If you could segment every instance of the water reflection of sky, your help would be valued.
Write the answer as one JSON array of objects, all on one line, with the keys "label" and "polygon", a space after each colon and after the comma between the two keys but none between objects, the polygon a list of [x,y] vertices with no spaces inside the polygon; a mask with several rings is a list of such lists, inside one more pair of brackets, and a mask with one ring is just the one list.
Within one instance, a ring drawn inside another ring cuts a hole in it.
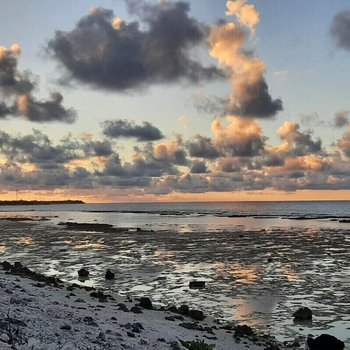
[{"label": "water reflection of sky", "polygon": [[[169,304],[187,303],[195,307],[204,308],[214,316],[237,321],[265,329],[271,324],[280,336],[287,338],[302,332],[309,333],[333,329],[337,326],[344,330],[350,326],[350,297],[348,293],[350,282],[349,256],[350,252],[350,232],[342,225],[342,229],[326,227],[321,228],[307,220],[307,228],[301,221],[296,221],[297,226],[272,226],[276,219],[230,218],[211,218],[210,226],[219,221],[227,230],[216,229],[209,232],[200,229],[209,224],[181,224],[176,227],[189,227],[193,230],[172,232],[161,231],[157,232],[94,233],[68,231],[55,223],[62,220],[62,212],[49,222],[10,223],[4,221],[3,230],[0,235],[0,250],[3,260],[22,261],[33,269],[58,276],[68,281],[97,286],[136,296],[149,295],[157,302]],[[298,325],[293,323],[292,316],[295,309],[305,304],[315,311],[315,319],[312,325]],[[194,279],[206,281],[206,288],[202,290],[190,290],[187,283]],[[90,278],[83,282],[77,279],[77,270],[83,266],[91,270]],[[108,267],[116,273],[116,282],[106,282],[103,275]],[[241,223],[248,220],[254,222],[253,227],[233,225],[233,221]],[[121,227],[130,219],[122,221],[117,214],[109,223],[116,219]],[[153,229],[152,221],[148,220],[146,226]],[[278,220],[281,224],[293,222],[288,220]],[[74,221],[84,221],[78,214]],[[142,226],[137,222],[134,227]],[[204,218],[190,218],[195,220]]]}]

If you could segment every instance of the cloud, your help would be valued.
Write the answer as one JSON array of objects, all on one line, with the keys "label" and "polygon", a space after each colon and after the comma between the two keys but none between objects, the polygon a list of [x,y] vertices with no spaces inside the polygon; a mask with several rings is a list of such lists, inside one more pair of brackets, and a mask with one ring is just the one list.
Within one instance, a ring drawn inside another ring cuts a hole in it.
[{"label": "cloud", "polygon": [[210,159],[214,159],[219,157],[221,153],[217,150],[213,144],[211,139],[200,135],[196,135],[189,141],[188,141],[186,145],[189,151],[190,156],[192,157]]},{"label": "cloud", "polygon": [[21,52],[20,46],[18,44],[14,44],[8,49],[0,45],[0,92],[7,96],[14,94],[26,94],[31,92],[35,88],[36,84],[34,78],[30,72],[22,73],[18,71],[18,56]]},{"label": "cloud", "polygon": [[314,128],[320,126],[325,126],[326,124],[324,120],[321,120],[319,115],[317,112],[313,112],[315,113],[301,114],[301,124],[304,126]]},{"label": "cloud", "polygon": [[310,131],[304,132],[300,132],[300,124],[287,121],[277,130],[282,141],[282,144],[278,146],[275,150],[278,153],[287,155],[292,156],[303,156],[313,154],[319,154],[322,150],[322,143],[320,139],[313,140],[312,135]]},{"label": "cloud", "polygon": [[35,77],[28,71],[23,73],[18,70],[18,59],[21,49],[19,45],[15,44],[8,49],[4,47],[0,47],[0,93],[2,97],[9,101],[10,105],[1,102],[0,107],[0,118],[4,118],[10,115],[15,116],[24,116],[27,120],[35,122],[48,122],[57,121],[69,123],[73,123],[77,119],[76,112],[72,109],[66,109],[62,104],[63,96],[58,92],[52,92],[50,100],[38,100],[33,96],[33,92],[37,87],[37,82]]},{"label": "cloud", "polygon": [[153,156],[156,160],[164,162],[171,163],[178,165],[187,165],[188,161],[187,160],[187,156],[186,152],[184,148],[182,137],[179,135],[177,135],[176,140],[157,144],[154,148],[153,152]]},{"label": "cloud", "polygon": [[33,130],[33,134],[12,136],[3,131],[0,131],[0,153],[7,157],[8,161],[20,163],[20,164],[27,163],[35,165],[36,168],[45,169],[56,169],[65,166],[71,161],[85,159],[92,157],[110,156],[112,153],[112,146],[108,140],[101,141],[85,140],[75,139],[69,136],[61,140],[58,145],[54,145],[48,136],[38,130]]},{"label": "cloud", "polygon": [[334,122],[334,126],[337,128],[341,128],[345,126],[349,125],[349,121],[350,111],[340,111],[335,114]]},{"label": "cloud", "polygon": [[208,171],[206,163],[202,161],[194,161],[191,166],[191,170],[190,170],[192,174],[196,173],[200,174],[201,173],[207,173]]},{"label": "cloud", "polygon": [[254,120],[230,116],[226,118],[228,123],[225,128],[220,121],[216,119],[212,124],[212,131],[214,134],[213,142],[217,149],[219,149],[220,153],[230,156],[251,157],[260,154],[264,149],[264,145],[265,141],[262,135],[262,131],[257,122]]},{"label": "cloud", "polygon": [[25,116],[28,120],[36,122],[43,122],[60,121],[68,123],[74,123],[77,117],[75,110],[71,109],[67,109],[62,105],[63,97],[59,92],[53,92],[49,100],[40,101],[36,101],[32,96],[28,95],[22,95],[18,97],[17,104],[17,112],[21,115]]},{"label": "cloud", "polygon": [[161,2],[152,6],[140,1],[132,7],[132,2],[128,2],[130,8],[140,17],[140,21],[127,23],[116,17],[113,11],[101,8],[94,9],[90,14],[80,19],[75,28],[69,32],[57,31],[54,38],[48,42],[48,51],[66,68],[67,74],[66,79],[76,79],[82,82],[118,91],[147,87],[155,83],[169,83],[184,80],[194,83],[204,80],[210,80],[224,77],[223,72],[214,66],[205,67],[199,62],[191,58],[191,52],[194,47],[205,43],[207,32],[207,27],[189,16],[190,6],[185,2]]},{"label": "cloud", "polygon": [[281,99],[273,99],[269,93],[269,89],[264,76],[266,70],[266,66],[262,61],[255,57],[254,52],[246,50],[246,46],[249,40],[254,33],[254,30],[259,20],[259,16],[255,8],[242,0],[227,1],[228,15],[234,15],[240,24],[232,22],[218,25],[212,28],[209,36],[210,52],[211,56],[218,60],[221,65],[228,70],[233,90],[225,107],[226,113],[228,114],[251,118],[266,118],[275,116],[283,108]]},{"label": "cloud", "polygon": [[201,92],[197,93],[192,96],[193,105],[198,112],[202,113],[211,114],[215,114],[221,116],[225,114],[225,106],[228,104],[229,100],[218,96],[207,96],[205,95]]},{"label": "cloud", "polygon": [[350,158],[350,130],[348,130],[344,133],[343,137],[337,142],[338,149],[339,148],[346,157]]},{"label": "cloud", "polygon": [[333,37],[337,46],[342,49],[349,51],[350,51],[350,10],[345,10],[340,12],[333,18],[333,19],[330,30],[331,34]]},{"label": "cloud", "polygon": [[103,133],[107,136],[113,138],[121,138],[119,137],[131,138],[131,137],[135,138],[140,142],[149,141],[153,141],[158,140],[164,137],[160,130],[156,127],[150,123],[145,121],[141,125],[137,125],[133,122],[127,120],[118,119],[116,120],[108,120],[103,123]]}]

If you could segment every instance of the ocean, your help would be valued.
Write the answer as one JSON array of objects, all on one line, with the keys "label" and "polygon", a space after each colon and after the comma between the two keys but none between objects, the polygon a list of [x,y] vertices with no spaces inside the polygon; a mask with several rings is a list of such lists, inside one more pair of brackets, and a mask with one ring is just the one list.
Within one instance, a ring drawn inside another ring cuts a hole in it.
[{"label": "ocean", "polygon": [[[311,334],[330,333],[348,342],[350,336],[350,201],[338,202],[253,202],[197,203],[142,203],[63,205],[0,207],[0,217],[18,217],[31,218],[35,221],[2,221],[0,232],[0,252],[2,260],[19,261],[36,271],[57,276],[66,281],[99,287],[133,297],[148,296],[161,305],[185,304],[202,309],[206,313],[221,320],[237,322],[255,327],[261,332],[271,332],[280,340],[289,340]],[[109,224],[124,230],[100,232],[89,232],[69,229],[60,223],[66,222]],[[309,307],[314,313],[313,322],[299,324],[293,321],[293,312],[303,305]],[[84,266],[90,270],[90,280],[79,281],[76,270]],[[193,280],[206,281],[206,288],[198,290],[190,289],[188,283]],[[105,281],[104,274],[107,267],[116,273],[116,281]],[[39,221],[40,217],[46,217],[46,221]]]}]

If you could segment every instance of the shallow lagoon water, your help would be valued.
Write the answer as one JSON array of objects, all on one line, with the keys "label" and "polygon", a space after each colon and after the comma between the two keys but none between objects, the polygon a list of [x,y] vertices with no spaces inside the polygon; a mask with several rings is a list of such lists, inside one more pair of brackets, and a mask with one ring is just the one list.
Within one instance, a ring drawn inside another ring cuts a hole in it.
[{"label": "shallow lagoon water", "polygon": [[[2,260],[19,261],[38,271],[58,276],[67,281],[83,283],[135,296],[147,295],[157,302],[168,305],[186,303],[199,308],[218,318],[250,325],[262,331],[271,333],[284,340],[311,333],[316,335],[326,332],[333,334],[344,340],[350,339],[350,294],[350,225],[321,218],[310,220],[290,220],[283,216],[264,218],[265,214],[240,217],[217,216],[217,211],[204,215],[192,212],[181,215],[171,212],[167,215],[154,213],[101,212],[62,210],[51,210],[25,211],[2,215],[41,215],[50,217],[48,222],[15,222],[3,221],[0,236],[0,243]],[[61,221],[109,223],[119,227],[149,229],[155,232],[120,232],[114,233],[70,231],[56,224]],[[294,324],[292,314],[299,306],[309,306],[314,312],[313,322],[308,324]],[[91,272],[91,278],[85,282],[77,281],[77,271],[81,266],[88,267]],[[195,279],[206,281],[206,288],[202,290],[188,289],[188,282]],[[108,267],[116,272],[116,279],[113,283],[104,281],[104,272]],[[336,215],[347,215],[338,211]]]}]

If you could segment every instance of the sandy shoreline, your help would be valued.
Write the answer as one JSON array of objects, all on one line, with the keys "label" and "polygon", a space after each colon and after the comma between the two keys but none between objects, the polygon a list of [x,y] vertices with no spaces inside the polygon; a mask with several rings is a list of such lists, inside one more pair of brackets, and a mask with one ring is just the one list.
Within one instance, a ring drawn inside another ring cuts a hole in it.
[{"label": "sandy shoreline", "polygon": [[[206,343],[215,345],[215,350],[241,350],[245,349],[260,350],[272,345],[271,339],[256,336],[246,337],[234,337],[235,331],[224,329],[211,318],[207,317],[201,321],[157,308],[150,310],[140,307],[137,300],[132,301],[115,294],[104,301],[90,295],[94,291],[88,291],[84,289],[61,283],[57,286],[50,284],[7,273],[0,270],[0,349],[40,349],[44,350],[65,349],[185,349],[180,341],[204,340]],[[187,329],[183,327],[187,324],[187,327],[198,329]],[[136,306],[134,312],[129,310]],[[12,347],[6,343],[12,343]]]}]

